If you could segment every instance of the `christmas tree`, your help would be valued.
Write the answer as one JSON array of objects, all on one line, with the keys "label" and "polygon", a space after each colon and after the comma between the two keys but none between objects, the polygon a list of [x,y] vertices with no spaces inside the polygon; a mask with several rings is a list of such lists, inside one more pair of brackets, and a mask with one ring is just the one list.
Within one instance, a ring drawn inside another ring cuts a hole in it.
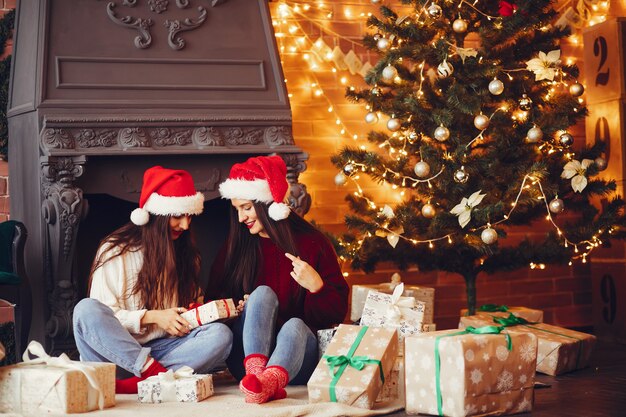
[{"label": "christmas tree", "polygon": [[[614,238],[624,238],[624,201],[615,194],[616,182],[598,175],[606,166],[603,142],[575,145],[569,129],[586,116],[577,66],[562,62],[560,40],[569,35],[569,28],[552,25],[557,15],[550,0],[502,1],[429,0],[403,1],[396,12],[386,5],[380,6],[380,15],[367,19],[372,32],[364,37],[364,44],[381,57],[365,79],[369,87],[347,89],[348,99],[365,105],[365,122],[386,122],[386,130],[369,132],[370,151],[365,147],[346,147],[333,157],[333,163],[341,170],[335,180],[339,185],[355,179],[357,191],[347,197],[352,214],[345,217],[349,232],[338,240],[338,252],[357,269],[372,271],[380,261],[391,261],[402,269],[415,265],[422,271],[440,270],[459,274],[465,279],[469,312],[476,310],[476,275],[520,268],[535,264],[585,262],[592,250]],[[356,179],[364,175],[398,189],[404,199],[394,207],[377,203],[375,196],[364,194]],[[512,226],[531,225],[544,218],[550,227],[539,238],[507,243],[507,232]]]}]

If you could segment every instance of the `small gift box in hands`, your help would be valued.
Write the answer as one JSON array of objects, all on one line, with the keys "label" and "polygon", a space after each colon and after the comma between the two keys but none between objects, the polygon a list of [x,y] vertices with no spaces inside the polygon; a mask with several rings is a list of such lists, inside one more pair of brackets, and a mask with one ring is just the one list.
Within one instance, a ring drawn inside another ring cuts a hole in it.
[{"label": "small gift box in hands", "polygon": [[212,376],[208,374],[194,374],[194,370],[187,366],[183,366],[175,372],[170,370],[148,378],[138,383],[138,401],[144,403],[181,402],[200,402],[214,394]]},{"label": "small gift box in hands", "polygon": [[191,309],[180,315],[188,321],[192,329],[200,326],[209,323],[219,320],[238,316],[238,312],[232,299],[218,299]]}]

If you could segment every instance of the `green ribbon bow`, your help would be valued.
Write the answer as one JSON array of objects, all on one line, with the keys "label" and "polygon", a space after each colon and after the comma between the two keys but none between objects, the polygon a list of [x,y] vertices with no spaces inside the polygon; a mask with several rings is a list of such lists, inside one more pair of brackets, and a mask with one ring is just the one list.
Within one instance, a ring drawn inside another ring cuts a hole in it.
[{"label": "green ribbon bow", "polygon": [[378,365],[381,380],[384,384],[384,373],[382,367],[381,361],[376,359],[371,359],[366,356],[353,356],[368,329],[368,326],[363,326],[359,332],[354,342],[346,355],[323,355],[322,358],[325,359],[330,368],[333,378],[331,381],[329,388],[330,398],[331,402],[337,402],[336,393],[336,385],[343,373],[346,367],[350,366],[360,371],[368,364],[374,364]]},{"label": "green ribbon bow", "polygon": [[[440,371],[441,363],[439,348],[440,338],[469,334],[499,334],[506,328],[503,326],[487,326],[476,328],[470,326],[461,331],[441,335],[436,337],[435,342],[435,361],[436,381],[436,385],[437,407],[439,416],[443,416],[442,405],[442,398],[440,381],[441,379]],[[507,349],[512,351],[512,343],[510,335],[504,332],[505,339],[507,343]]]},{"label": "green ribbon bow", "polygon": [[478,310],[478,311],[485,312],[507,312],[509,311],[509,307],[505,305],[487,304],[480,306]]},{"label": "green ribbon bow", "polygon": [[583,342],[582,344],[583,339],[577,337],[556,332],[545,329],[535,326],[536,322],[530,322],[523,318],[515,316],[511,313],[508,318],[504,318],[492,316],[493,320],[497,323],[504,327],[509,327],[518,325],[522,325],[539,331],[545,332],[580,341],[578,350],[577,355],[576,364],[576,368],[579,368],[580,361],[582,356]]}]

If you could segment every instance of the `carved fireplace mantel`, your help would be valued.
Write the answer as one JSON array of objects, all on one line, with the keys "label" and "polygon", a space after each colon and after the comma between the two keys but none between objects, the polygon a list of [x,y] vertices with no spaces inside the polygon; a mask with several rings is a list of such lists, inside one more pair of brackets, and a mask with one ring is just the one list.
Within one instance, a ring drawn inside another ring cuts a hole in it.
[{"label": "carved fireplace mantel", "polygon": [[[226,178],[232,164],[260,154],[278,154],[287,162],[291,206],[301,214],[308,212],[310,197],[298,178],[308,157],[294,142],[290,109],[266,0],[126,0],[110,1],[88,0],[21,0],[18,4],[9,108],[11,217],[23,221],[30,231],[26,259],[29,276],[36,282],[33,305],[44,307],[35,311],[31,337],[46,342],[47,348],[54,353],[74,350],[71,324],[73,307],[85,294],[88,269],[97,240],[128,219],[125,206],[117,210],[124,215],[115,217],[116,204],[137,204],[143,170],[156,164],[189,170],[209,203],[218,197],[217,185]],[[101,196],[110,196],[114,204],[103,208]],[[210,247],[200,248],[210,255],[217,243],[210,241]]]}]

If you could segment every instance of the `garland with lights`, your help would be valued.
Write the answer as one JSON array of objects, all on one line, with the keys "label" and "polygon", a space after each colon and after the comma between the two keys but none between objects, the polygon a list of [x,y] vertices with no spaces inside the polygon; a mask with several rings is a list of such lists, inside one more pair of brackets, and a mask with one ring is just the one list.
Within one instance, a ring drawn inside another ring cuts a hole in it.
[{"label": "garland with lights", "polygon": [[[464,276],[470,313],[474,311],[476,300],[475,280],[480,272],[492,273],[524,267],[541,268],[550,263],[586,262],[591,251],[611,238],[625,239],[624,200],[614,194],[616,182],[597,175],[607,166],[601,141],[574,152],[574,138],[569,129],[587,115],[583,100],[584,86],[577,81],[578,67],[562,60],[558,42],[570,33],[566,27],[550,25],[558,16],[550,0],[533,0],[509,2],[491,0],[463,1],[404,0],[414,8],[401,16],[385,5],[380,6],[380,17],[371,15],[367,22],[374,32],[365,36],[364,44],[382,56],[365,78],[370,88],[348,88],[346,95],[351,102],[366,104],[365,122],[373,125],[385,118],[386,131],[371,131],[367,141],[378,146],[378,151],[347,147],[333,157],[333,163],[341,169],[335,178],[336,184],[355,183],[357,191],[347,197],[352,213],[345,218],[351,233],[337,239],[339,256],[350,261],[354,268],[372,271],[380,261],[392,261],[402,269],[416,264],[421,270],[443,270]],[[364,194],[358,182],[362,174],[398,190],[402,201],[394,207],[375,203],[374,197]],[[527,239],[517,244],[505,239],[511,226],[530,225],[544,217],[552,227],[539,241]],[[600,198],[611,198],[601,209],[592,204]]]}]

